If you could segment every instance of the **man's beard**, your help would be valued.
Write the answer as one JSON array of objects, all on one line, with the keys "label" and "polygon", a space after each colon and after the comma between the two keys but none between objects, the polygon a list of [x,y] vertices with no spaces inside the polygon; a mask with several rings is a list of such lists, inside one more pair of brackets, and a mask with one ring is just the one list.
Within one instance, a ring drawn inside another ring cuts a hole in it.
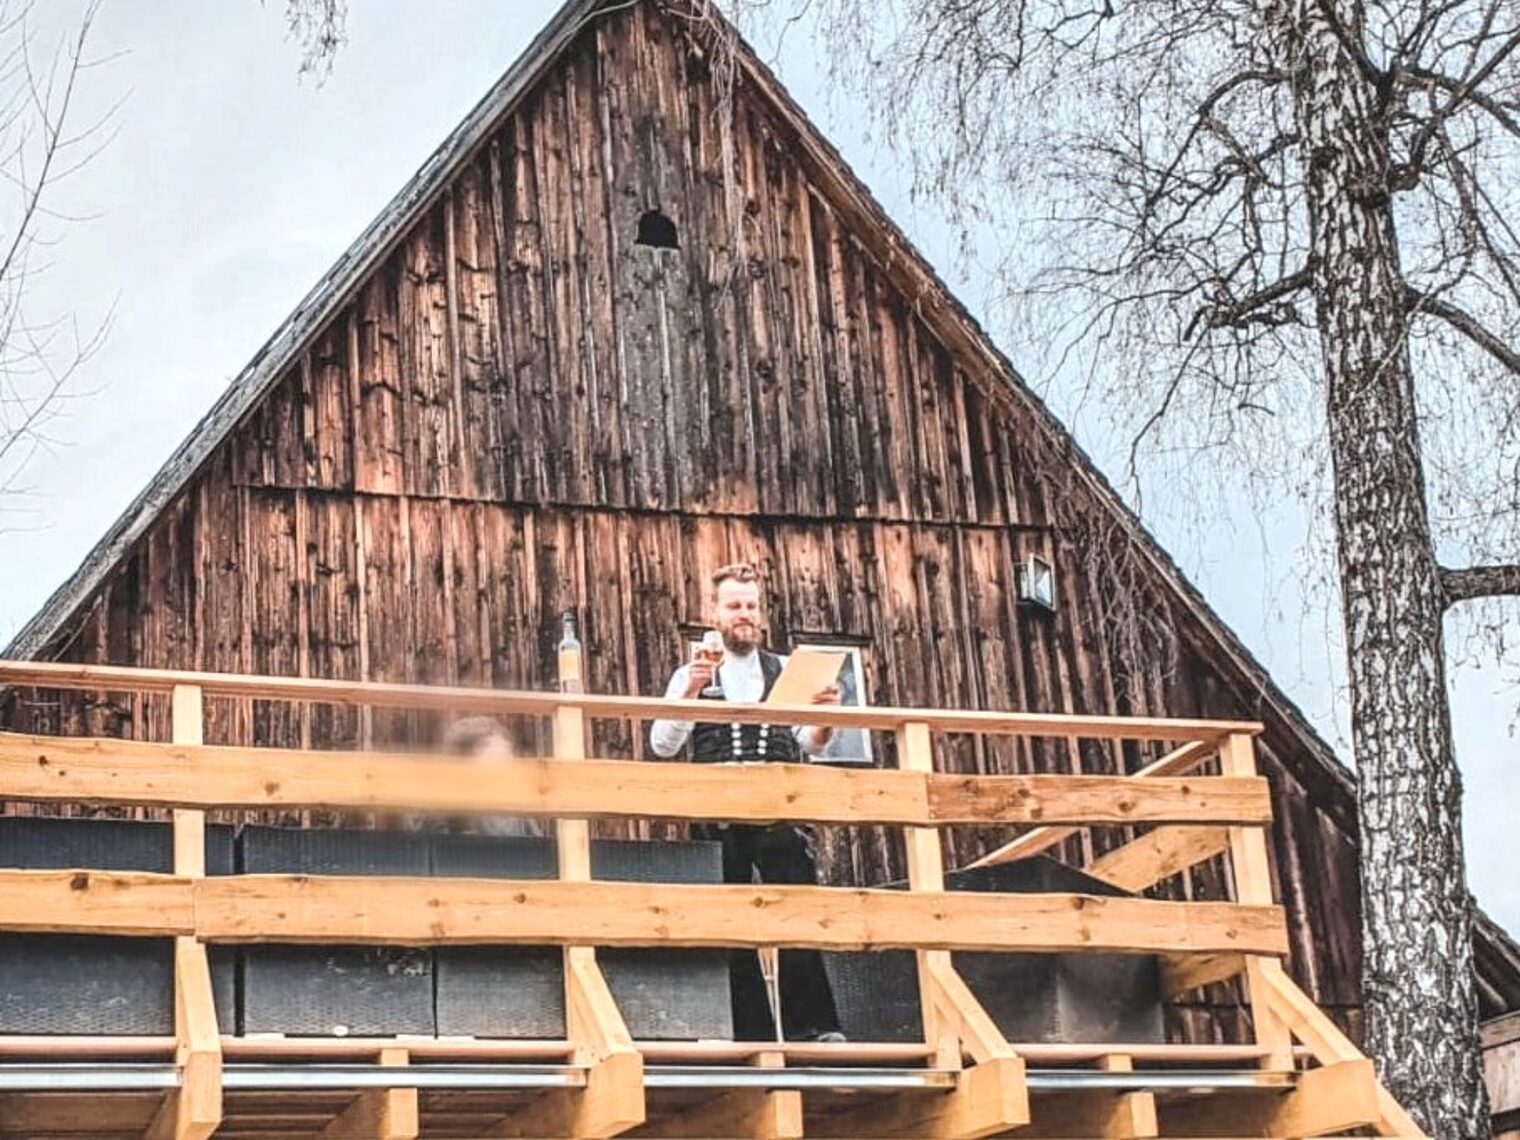
[{"label": "man's beard", "polygon": [[760,640],[760,632],[756,626],[743,625],[723,632],[724,647],[731,652],[742,654],[747,654],[757,648]]}]

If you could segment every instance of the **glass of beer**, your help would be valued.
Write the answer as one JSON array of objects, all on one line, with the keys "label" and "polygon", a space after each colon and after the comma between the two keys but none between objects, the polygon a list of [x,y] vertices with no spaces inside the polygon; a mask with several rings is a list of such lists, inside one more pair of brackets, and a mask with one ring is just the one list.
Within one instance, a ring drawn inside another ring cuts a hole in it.
[{"label": "glass of beer", "polygon": [[716,630],[707,630],[695,653],[696,660],[711,664],[715,670],[712,680],[700,693],[705,697],[715,697],[723,695],[721,688],[717,683],[716,669],[722,663],[724,656],[724,647],[721,633]]}]

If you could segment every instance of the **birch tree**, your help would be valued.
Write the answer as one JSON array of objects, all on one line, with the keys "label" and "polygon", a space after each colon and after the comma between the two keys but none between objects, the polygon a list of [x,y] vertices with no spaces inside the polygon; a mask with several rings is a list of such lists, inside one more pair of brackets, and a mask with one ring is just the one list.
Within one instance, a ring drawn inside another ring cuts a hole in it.
[{"label": "birch tree", "polygon": [[808,0],[821,42],[833,48],[836,78],[872,94],[878,128],[913,158],[917,191],[944,205],[974,254],[1001,245],[1000,269],[1021,312],[1056,322],[1093,364],[1092,389],[1143,414],[1132,422],[1136,457],[1158,437],[1253,463],[1275,437],[1275,455],[1313,466],[1316,441],[1324,440],[1348,664],[1351,731],[1358,777],[1367,1045],[1392,1091],[1435,1136],[1487,1136],[1460,817],[1461,805],[1448,706],[1443,618],[1451,607],[1505,595],[1483,627],[1501,638],[1520,589],[1520,50],[1520,9],[1510,0]]}]

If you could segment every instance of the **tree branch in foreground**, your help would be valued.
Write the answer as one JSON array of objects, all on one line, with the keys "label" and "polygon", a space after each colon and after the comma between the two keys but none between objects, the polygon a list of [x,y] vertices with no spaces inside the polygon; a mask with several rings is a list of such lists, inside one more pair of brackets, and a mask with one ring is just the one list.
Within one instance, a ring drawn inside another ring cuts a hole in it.
[{"label": "tree branch in foreground", "polygon": [[1468,568],[1457,570],[1442,568],[1440,574],[1443,589],[1449,605],[1476,598],[1498,596],[1520,596],[1520,564],[1503,564]]}]

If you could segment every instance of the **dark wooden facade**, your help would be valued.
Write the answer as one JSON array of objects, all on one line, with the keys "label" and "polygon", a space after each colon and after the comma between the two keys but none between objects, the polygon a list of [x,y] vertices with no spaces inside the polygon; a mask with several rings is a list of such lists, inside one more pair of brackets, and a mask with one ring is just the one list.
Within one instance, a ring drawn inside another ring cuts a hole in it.
[{"label": "dark wooden facade", "polygon": [[[1276,871],[1295,937],[1294,971],[1319,1003],[1354,1024],[1359,941],[1350,782],[1149,542],[1117,509],[1105,487],[759,66],[745,56],[733,98],[731,167],[710,44],[651,0],[591,20],[439,190],[411,228],[298,354],[259,405],[227,434],[176,497],[39,652],[43,657],[167,667],[521,687],[550,686],[559,612],[578,610],[595,690],[655,693],[665,684],[714,566],[747,558],[765,569],[772,644],[825,639],[862,645],[872,702],[1159,715],[1247,715],[1267,721],[1262,760],[1277,796]],[[212,706],[207,740],[343,748],[397,739],[404,721],[340,710]],[[952,770],[1113,770],[1143,756],[1063,743],[948,743],[939,761]],[[13,704],[10,721],[47,730],[164,736],[168,710],[156,705],[49,700]],[[837,834],[830,846],[832,876],[869,884],[901,873],[901,855],[876,834]],[[1015,604],[1015,566],[1032,551],[1056,564],[1059,607],[1050,615]],[[1179,1017],[1201,1039],[1240,1033],[1233,992],[1222,987]],[[638,220],[655,209],[674,222],[679,249],[637,246]],[[615,757],[643,752],[625,729],[602,725],[597,747]],[[952,866],[1006,837],[970,833],[951,836]],[[1216,898],[1227,889],[1217,868],[1170,888]]]}]

